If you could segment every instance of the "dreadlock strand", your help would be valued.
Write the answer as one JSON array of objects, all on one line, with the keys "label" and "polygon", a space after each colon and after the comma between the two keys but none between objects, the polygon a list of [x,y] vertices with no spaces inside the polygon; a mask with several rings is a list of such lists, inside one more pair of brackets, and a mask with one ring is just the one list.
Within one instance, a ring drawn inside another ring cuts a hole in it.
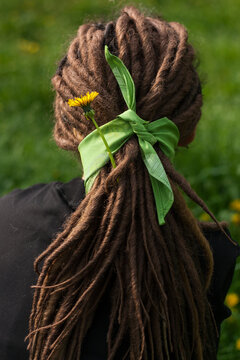
[{"label": "dreadlock strand", "polygon": [[165,343],[167,338],[167,335],[162,333],[161,330],[161,323],[159,323],[159,319],[157,315],[157,313],[155,313],[154,309],[152,309],[151,314],[151,322],[152,332],[154,335],[153,339],[154,341],[154,347],[156,355],[156,358],[162,359],[166,359],[166,357],[164,357],[163,350],[162,342]]},{"label": "dreadlock strand", "polygon": [[141,93],[140,91],[141,96],[147,94],[152,80],[154,79],[156,70],[157,68],[157,64],[155,60],[154,62],[155,56],[154,58],[155,53],[153,45],[152,36],[153,30],[151,24],[148,19],[141,14],[137,14],[131,7],[127,10],[129,15],[135,22],[135,26],[137,31],[139,35],[142,46],[143,60],[148,59],[148,66],[145,66],[143,69],[141,88]]},{"label": "dreadlock strand", "polygon": [[[146,214],[148,214],[148,220],[151,225],[149,228],[149,232],[150,236],[148,237],[149,241],[154,235],[154,233],[158,235],[155,237],[157,237],[160,247],[160,252],[163,252],[163,249],[161,247],[167,247],[163,239],[162,240],[162,235],[157,221],[156,212],[154,205],[153,206],[154,202],[152,190],[149,177],[147,177],[146,180],[146,199],[145,197],[147,211]],[[163,255],[161,258],[161,265],[159,264],[159,260],[157,256],[159,249],[156,248],[152,239],[149,243],[152,247],[151,255],[152,259],[156,262],[155,268],[158,269],[158,272],[161,277],[160,283],[162,283],[165,288],[165,283],[163,277],[163,268],[168,273],[164,275],[168,277],[169,271],[169,267],[172,268],[171,264],[168,264],[168,260]],[[169,295],[168,295],[163,307],[164,311],[164,317],[166,320],[168,327],[168,333],[170,344],[171,349],[172,347],[172,342],[171,337],[172,339],[171,330],[169,316],[167,301]],[[169,291],[171,292],[172,290],[170,287]],[[165,256],[167,253],[165,250]],[[160,289],[163,286],[159,286]]]},{"label": "dreadlock strand", "polygon": [[[211,249],[208,242],[203,235],[198,225],[194,220],[195,220],[192,214],[190,216],[188,215],[189,211],[187,205],[184,201],[183,197],[178,189],[175,189],[177,196],[175,197],[175,201],[173,205],[173,211],[176,219],[181,223],[184,221],[184,225],[183,225],[181,230],[182,236],[186,236],[185,237],[189,247],[191,243],[191,238],[186,234],[188,234],[187,230],[191,229],[190,233],[194,231],[194,232],[198,233],[199,238],[200,242],[198,243],[194,243],[193,248],[192,246],[191,256],[194,256],[194,263],[198,263],[203,269],[202,275],[202,286],[207,290],[210,284],[212,271],[213,271],[213,258]],[[202,256],[200,257],[199,243],[201,244],[201,252]],[[181,213],[178,211],[181,207]]]},{"label": "dreadlock strand", "polygon": [[186,30],[184,26],[175,22],[170,22],[169,25],[174,31],[178,39],[178,47],[179,51],[177,51],[172,65],[171,72],[169,75],[169,80],[171,81],[176,74],[176,73],[180,71],[183,59],[184,59],[184,61],[187,54],[187,59],[191,64],[194,59],[194,51],[192,47],[187,43],[188,37],[187,31]]},{"label": "dreadlock strand", "polygon": [[[156,110],[158,110],[159,94],[159,92],[163,94],[163,95],[160,97],[164,99],[164,95],[165,85],[168,79],[167,78],[167,74],[169,73],[171,66],[171,62],[169,61],[174,55],[176,51],[177,44],[178,44],[177,40],[172,37],[167,46],[165,55],[167,55],[162,59],[162,63],[160,64],[156,74],[151,84],[151,88],[148,91],[145,97],[144,96],[140,103],[140,107],[145,101],[149,101],[149,105],[150,109],[154,112],[152,116],[151,121],[156,115]],[[168,31],[166,34],[169,37]],[[158,97],[158,101],[157,103],[157,99]]]},{"label": "dreadlock strand", "polygon": [[[128,238],[129,256],[130,260],[129,264],[130,266],[131,288],[132,293],[133,297],[135,311],[137,315],[137,319],[141,338],[141,340],[133,337],[137,344],[141,344],[140,351],[137,357],[140,360],[142,359],[144,349],[145,341],[144,328],[142,319],[140,299],[140,295],[138,291],[139,287],[137,277],[137,273],[136,250],[136,240],[138,233],[136,226],[136,216],[137,198],[141,196],[138,192],[138,187],[134,187],[136,180],[135,170],[133,167],[132,172],[132,177],[130,178],[130,182],[132,190],[132,213],[131,226]],[[130,357],[132,355],[130,351]],[[136,344],[136,349],[138,346]]]}]

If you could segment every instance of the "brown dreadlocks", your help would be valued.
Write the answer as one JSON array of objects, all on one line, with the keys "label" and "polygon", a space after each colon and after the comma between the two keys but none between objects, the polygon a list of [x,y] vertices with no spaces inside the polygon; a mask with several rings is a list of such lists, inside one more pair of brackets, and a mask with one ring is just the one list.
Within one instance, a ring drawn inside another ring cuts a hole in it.
[{"label": "brown dreadlocks", "polygon": [[[111,305],[107,338],[108,348],[108,360],[124,358],[133,360],[150,359],[164,360],[168,359],[189,360],[215,359],[214,323],[207,297],[213,266],[212,253],[199,225],[187,206],[180,189],[215,219],[206,206],[182,176],[176,172],[169,160],[156,145],[155,148],[165,168],[174,193],[174,203],[166,218],[166,224],[159,227],[149,175],[141,159],[137,138],[133,136],[115,155],[117,167],[113,170],[109,164],[103,167],[92,188],[66,223],[64,229],[34,263],[36,272],[43,261],[35,291],[30,323],[29,347],[31,360],[64,359],[70,360],[81,359],[81,346],[85,335],[90,326],[96,309],[107,287],[111,287]],[[178,23],[165,21],[160,18],[145,16],[132,6],[123,9],[115,22],[82,25],[52,80],[56,92],[55,109],[56,120],[54,134],[58,147],[76,152],[79,142],[95,128],[85,117],[81,108],[69,108],[67,100],[89,91],[96,91],[100,94],[93,103],[96,119],[101,126],[127,109],[116,81],[104,57],[104,44],[108,45],[110,51],[121,59],[130,71],[136,86],[137,113],[144,119],[152,121],[165,116],[172,120],[179,128],[181,142],[192,134],[201,115],[202,98],[200,81],[194,65],[195,52],[189,43],[186,29]],[[127,345],[125,353],[120,356],[118,352],[124,340]]]}]

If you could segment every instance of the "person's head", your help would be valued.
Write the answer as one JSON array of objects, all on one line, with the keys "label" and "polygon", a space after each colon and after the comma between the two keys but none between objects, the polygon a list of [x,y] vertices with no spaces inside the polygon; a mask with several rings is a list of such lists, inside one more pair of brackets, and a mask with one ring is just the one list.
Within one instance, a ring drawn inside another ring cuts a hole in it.
[{"label": "person's head", "polygon": [[[208,212],[206,205],[197,196],[183,177],[178,174],[159,147],[155,149],[165,168],[174,193],[174,203],[166,217],[165,225],[159,226],[157,219],[150,179],[142,160],[137,140],[133,135],[115,155],[117,167],[113,170],[109,164],[102,168],[92,188],[66,223],[63,231],[37,260],[35,266],[44,260],[35,295],[30,322],[30,359],[76,359],[81,350],[81,345],[93,318],[94,313],[107,286],[111,293],[111,305],[107,338],[108,344],[108,359],[128,358],[141,360],[153,357],[159,359],[214,359],[213,322],[207,299],[207,290],[211,279],[213,262],[210,249],[198,223],[189,210],[179,188]],[[95,90],[100,94],[94,101],[93,106],[97,122],[102,125],[112,120],[126,109],[119,87],[104,56],[104,46],[108,45],[110,51],[121,59],[132,75],[136,88],[137,114],[146,120],[153,121],[166,116],[177,125],[180,133],[180,145],[186,145],[192,138],[201,113],[202,98],[200,81],[194,65],[194,49],[189,43],[186,28],[175,22],[166,22],[162,18],[145,16],[132,6],[122,9],[120,16],[114,21],[81,25],[52,81],[56,91],[55,108],[56,120],[54,134],[57,144],[64,149],[76,152],[80,141],[94,129],[93,124],[86,119],[81,108],[70,108],[67,100]]]},{"label": "person's head", "polygon": [[[108,45],[111,52],[123,60],[132,75],[136,89],[137,112],[139,116],[148,121],[152,121],[165,116],[172,120],[178,126],[180,133],[180,145],[188,143],[194,132],[197,123],[200,118],[202,101],[201,84],[194,65],[195,55],[194,49],[188,42],[188,35],[184,26],[175,22],[167,22],[160,18],[154,18],[145,16],[133,7],[124,8],[116,21],[105,24],[100,23],[86,24],[80,26],[77,36],[72,42],[66,55],[60,64],[57,72],[52,81],[57,93],[55,105],[56,122],[54,135],[58,145],[64,149],[76,151],[80,140],[95,128],[86,120],[81,109],[69,109],[67,102],[69,98],[91,91],[96,91],[100,94],[96,99],[93,106],[96,114],[96,119],[101,125],[113,119],[122,112],[126,107],[118,85],[104,56],[104,44]],[[73,128],[77,129],[78,136],[73,132]]]}]

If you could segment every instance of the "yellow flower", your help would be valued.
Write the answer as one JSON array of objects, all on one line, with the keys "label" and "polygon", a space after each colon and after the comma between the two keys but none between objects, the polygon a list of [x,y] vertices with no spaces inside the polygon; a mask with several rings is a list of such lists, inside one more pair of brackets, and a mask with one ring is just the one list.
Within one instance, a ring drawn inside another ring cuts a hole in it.
[{"label": "yellow flower", "polygon": [[202,213],[199,218],[199,220],[204,221],[208,221],[212,218],[206,213]]},{"label": "yellow flower", "polygon": [[231,218],[231,222],[235,224],[240,224],[240,214],[239,213],[236,213],[232,214]]},{"label": "yellow flower", "polygon": [[21,39],[19,43],[19,47],[21,51],[31,54],[34,54],[38,52],[40,48],[39,44],[37,42],[31,41],[25,39]]},{"label": "yellow flower", "polygon": [[239,337],[236,341],[236,349],[239,350],[240,350],[240,339]]},{"label": "yellow flower", "polygon": [[228,306],[232,308],[232,307],[236,306],[239,302],[239,296],[235,293],[229,293],[226,297],[225,301]]},{"label": "yellow flower", "polygon": [[99,93],[95,91],[90,93],[88,92],[87,91],[86,95],[80,97],[75,97],[75,99],[69,99],[68,101],[68,105],[72,107],[75,106],[81,107],[84,108],[89,107],[90,103],[97,97]]},{"label": "yellow flower", "polygon": [[230,207],[232,210],[239,211],[240,213],[240,199],[237,199],[233,201],[230,203]]}]

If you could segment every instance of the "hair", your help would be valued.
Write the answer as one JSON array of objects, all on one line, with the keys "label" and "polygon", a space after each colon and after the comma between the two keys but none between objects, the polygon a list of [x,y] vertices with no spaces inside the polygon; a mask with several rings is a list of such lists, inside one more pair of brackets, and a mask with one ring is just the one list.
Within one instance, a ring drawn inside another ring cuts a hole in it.
[{"label": "hair", "polygon": [[[82,342],[92,322],[94,314],[107,287],[111,289],[111,304],[107,337],[108,351],[108,360],[117,359],[195,359],[216,359],[216,331],[214,319],[207,297],[207,293],[213,270],[213,259],[211,249],[203,233],[204,225],[200,225],[187,206],[182,192],[202,207],[217,222],[205,204],[191,188],[189,184],[176,170],[158,146],[154,147],[163,164],[174,193],[174,203],[166,217],[164,225],[159,227],[150,179],[141,157],[137,139],[134,134],[114,156],[117,166],[114,170],[108,163],[101,170],[92,188],[66,222],[63,230],[35,261],[35,270],[39,272],[30,319],[29,347],[31,360],[62,359],[80,359]],[[100,94],[94,101],[93,106],[97,122],[102,125],[113,119],[126,109],[119,87],[104,57],[104,45],[107,44],[111,52],[119,57],[129,69],[135,84],[138,115],[150,122],[166,116],[178,126],[181,142],[192,134],[201,115],[202,96],[200,80],[194,65],[195,55],[193,47],[189,44],[187,31],[180,23],[166,22],[162,18],[146,16],[134,7],[124,7],[116,21],[105,23],[91,23],[80,26],[77,35],[70,44],[67,54],[60,63],[52,82],[56,92],[54,137],[59,147],[76,152],[80,141],[94,129],[93,124],[86,119],[81,108],[70,108],[67,103],[68,99],[90,91],[96,91]],[[41,270],[37,270],[42,262]]]}]

